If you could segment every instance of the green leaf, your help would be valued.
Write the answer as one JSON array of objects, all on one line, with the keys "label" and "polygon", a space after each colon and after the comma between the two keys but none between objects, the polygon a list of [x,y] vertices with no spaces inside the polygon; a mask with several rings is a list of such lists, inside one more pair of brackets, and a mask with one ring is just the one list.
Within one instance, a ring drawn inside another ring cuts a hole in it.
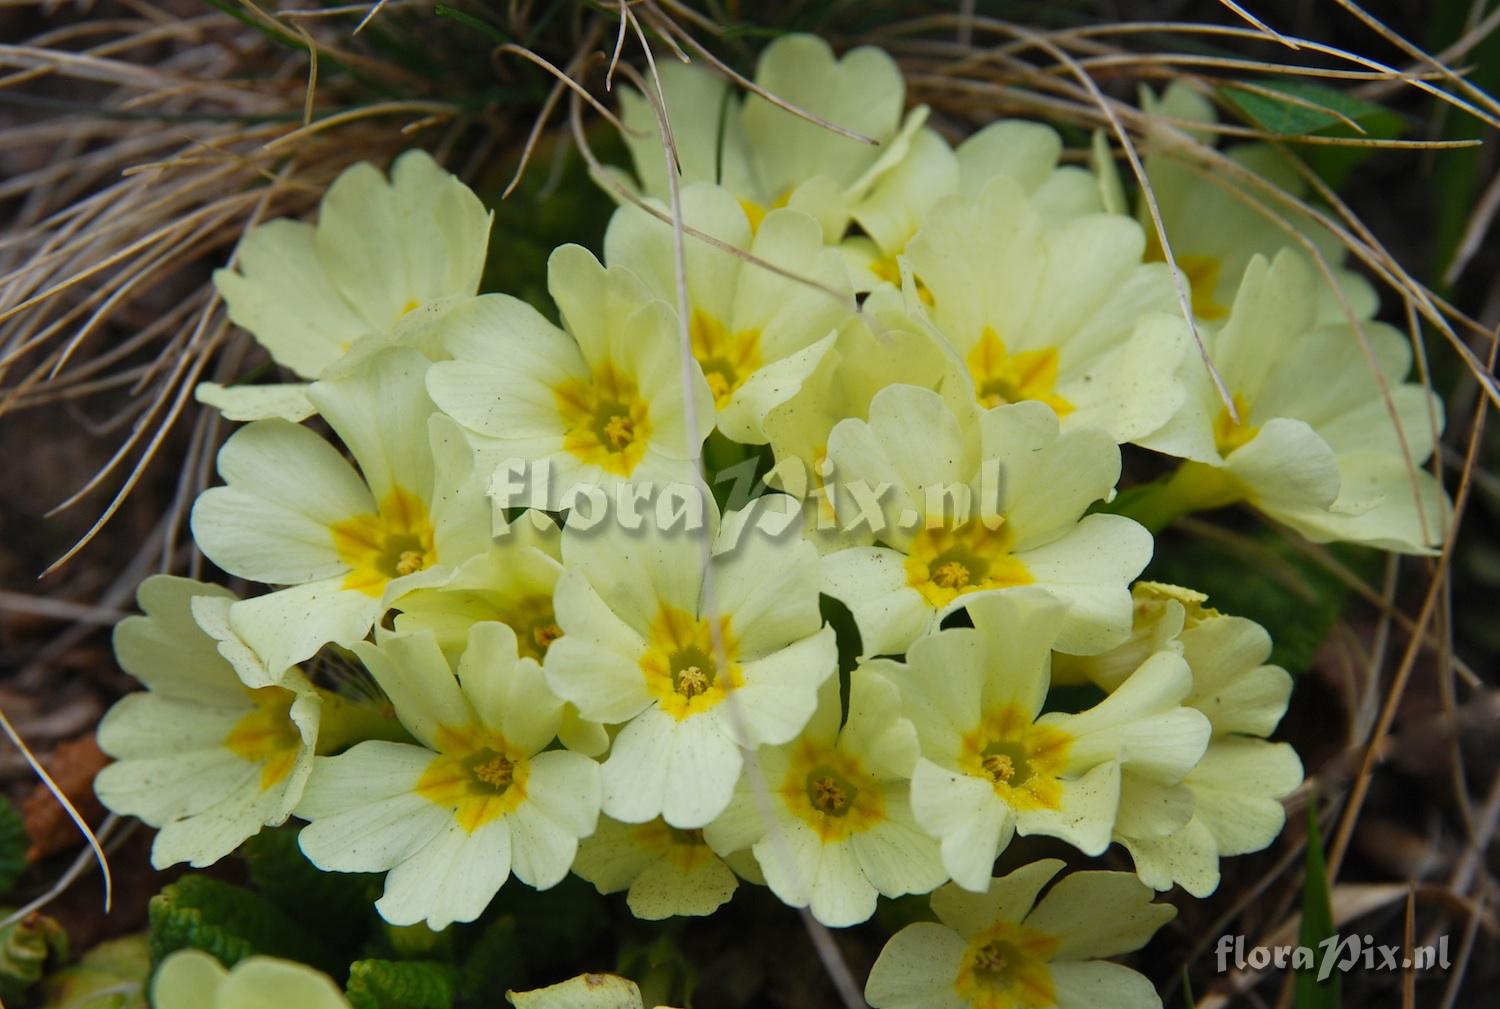
[{"label": "green leaf", "polygon": [[[1220,96],[1240,111],[1250,124],[1291,139],[1302,136],[1376,140],[1394,139],[1404,132],[1404,122],[1398,115],[1384,107],[1332,88],[1299,80],[1267,80],[1254,82],[1261,92],[1253,92],[1229,85],[1219,89]],[[1312,169],[1334,188],[1342,187],[1354,170],[1377,149],[1372,147],[1352,145],[1318,145],[1305,147],[1300,153]],[[1360,130],[1352,129],[1340,116],[1359,124]],[[1285,100],[1262,91],[1272,91],[1287,96]]]},{"label": "green leaf", "polygon": [[7,999],[17,999],[40,981],[48,969],[68,956],[68,935],[57,921],[45,915],[35,913],[0,929],[0,1006]]},{"label": "green leaf", "polygon": [[324,943],[266,897],[204,875],[188,875],[161,890],[148,904],[151,960],[156,964],[175,950],[190,948],[204,950],[228,967],[251,955],[261,954],[311,963],[325,969],[330,966]]},{"label": "green leaf", "polygon": [[76,964],[49,976],[43,986],[45,1000],[42,1009],[147,1009],[145,987],[150,971],[149,941],[146,933],[137,933],[102,943],[92,949]]},{"label": "green leaf", "polygon": [[461,971],[461,990],[465,1002],[483,1005],[485,998],[491,998],[497,993],[525,987],[528,979],[518,932],[517,918],[511,915],[504,915],[493,920],[482,928],[465,956]]},{"label": "green leaf", "polygon": [[[1310,806],[1301,920],[1299,934],[1299,945],[1319,953],[1320,944],[1335,936],[1330,891],[1315,804]],[[1314,966],[1298,968],[1294,974],[1294,1009],[1338,1009],[1341,1001],[1341,977],[1338,971],[1332,971],[1326,979],[1320,982],[1317,977],[1319,956],[1314,955]]]},{"label": "green leaf", "polygon": [[0,799],[0,896],[7,895],[27,866],[26,857],[29,840],[20,814],[8,800]]},{"label": "green leaf", "polygon": [[510,915],[525,925],[517,930],[517,936],[526,968],[536,977],[559,976],[576,968],[577,951],[589,948],[610,926],[604,899],[592,885],[571,873],[559,884],[543,892],[511,881],[503,888],[491,909],[496,916]]},{"label": "green leaf", "polygon": [[668,1005],[689,1005],[698,982],[698,971],[689,958],[673,940],[670,932],[661,932],[651,943],[626,943],[617,956],[617,973],[635,979],[643,1005],[659,1006]]},{"label": "green leaf", "polygon": [[[1177,533],[1158,537],[1157,552],[1143,578],[1190,587],[1209,595],[1208,605],[1224,613],[1245,617],[1260,623],[1271,634],[1273,650],[1269,661],[1298,674],[1306,671],[1341,614],[1350,592],[1343,583],[1322,567],[1298,553],[1279,534],[1262,529],[1231,542],[1191,538]],[[1376,555],[1360,548],[1336,547],[1328,549],[1343,563],[1361,573]]]},{"label": "green leaf", "polygon": [[485,35],[492,44],[503,45],[513,41],[504,31],[490,23],[461,10],[439,3],[433,9],[434,15],[452,20]]},{"label": "green leaf", "polygon": [[346,992],[353,1009],[453,1009],[457,986],[457,972],[453,966],[429,961],[360,960],[351,965]]},{"label": "green leaf", "polygon": [[393,925],[381,920],[378,924],[374,940],[368,944],[363,958],[369,959],[416,960],[436,960],[451,961],[453,957],[455,930],[451,927],[436,932],[422,922],[404,926]]},{"label": "green leaf", "polygon": [[289,825],[262,831],[246,843],[242,851],[256,889],[297,920],[315,927],[323,934],[362,936],[374,919],[373,904],[381,892],[380,874],[324,872],[311,865],[297,843],[298,829]]},{"label": "green leaf", "polygon": [[[1395,115],[1382,106],[1329,87],[1298,80],[1262,80],[1249,83],[1257,90],[1248,90],[1231,84],[1219,88],[1219,95],[1239,110],[1251,124],[1269,132],[1290,137],[1316,134],[1336,125],[1347,126],[1343,119],[1352,120],[1368,130],[1369,124]],[[1267,91],[1280,93],[1268,96]]]},{"label": "green leaf", "polygon": [[[528,162],[522,182],[508,198],[499,199],[519,165],[519,156],[497,159],[476,181],[475,190],[495,214],[480,292],[506,292],[525,300],[547,317],[556,320],[556,310],[548,290],[548,262],[553,251],[563,243],[578,243],[598,253],[602,250],[604,231],[615,205],[610,195],[590,178],[587,165],[574,146],[566,130],[550,130],[540,138]],[[609,164],[629,161],[617,131],[605,122],[590,130],[589,139],[599,157]]]}]

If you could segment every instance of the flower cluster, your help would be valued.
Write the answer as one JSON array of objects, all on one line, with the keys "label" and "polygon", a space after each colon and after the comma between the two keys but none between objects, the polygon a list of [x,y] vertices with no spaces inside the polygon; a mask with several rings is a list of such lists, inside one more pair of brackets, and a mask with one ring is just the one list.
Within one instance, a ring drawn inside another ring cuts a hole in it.
[{"label": "flower cluster", "polygon": [[[1213,185],[1160,149],[1149,162],[1197,318],[1185,321],[1160,241],[1121,205],[1106,169],[1062,165],[1059,135],[1038,123],[996,122],[954,148],[904,104],[903,81],[889,56],[865,47],[837,59],[819,39],[791,35],[766,49],[756,79],[765,90],[876,143],[844,137],[693,66],[664,65],[660,80],[679,158],[665,158],[654,96],[621,96],[633,167],[601,252],[560,246],[548,264],[555,318],[511,295],[478,292],[491,219],[478,198],[420,151],[399,157],[388,180],[368,164],[349,169],[326,194],[316,226],[277,220],[252,231],[217,284],[234,318],[301,382],[203,388],[198,395],[243,425],[219,451],[219,477],[191,513],[196,544],[218,568],[270,589],[242,600],[217,585],[158,575],[115,635],[120,664],[149,688],[118,703],[99,733],[115,762],[97,782],[105,804],[157,827],[155,863],[211,864],[263,827],[298,817],[302,852],[322,870],[386,873],[378,910],[389,923],[440,927],[477,918],[510,876],[543,890],[573,871],[645,918],[712,914],[747,880],[832,927],[868,920],[880,895],[929,894],[936,921],[908,926],[880,955],[866,993],[876,1007],[1159,1005],[1146,979],[1104,959],[1141,947],[1173,912],[1152,890],[1214,891],[1221,859],[1271,844],[1302,769],[1290,747],[1270,741],[1292,689],[1259,625],[1214,611],[1192,590],[1137,581],[1154,549],[1148,528],[1111,510],[1127,443],[1183,460],[1156,490],[1157,513],[1245,503],[1303,535],[1420,553],[1441,542],[1448,502],[1421,465],[1434,448],[1431,394],[1405,380],[1410,353],[1361,292],[1335,292],[1294,242],[1201,227]],[[1054,859],[991,875],[1015,835],[1046,835],[1092,857],[1119,843],[1136,872],[1063,871]],[[1194,344],[1194,328],[1230,397],[1222,398]],[[1060,685],[1086,685],[1083,704],[1060,702]]]}]

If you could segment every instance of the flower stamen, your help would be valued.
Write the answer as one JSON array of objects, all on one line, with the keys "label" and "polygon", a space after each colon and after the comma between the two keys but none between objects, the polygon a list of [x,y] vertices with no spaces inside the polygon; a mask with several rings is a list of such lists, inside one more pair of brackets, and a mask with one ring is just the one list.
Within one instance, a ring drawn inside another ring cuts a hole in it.
[{"label": "flower stamen", "polygon": [[691,665],[677,673],[675,689],[678,693],[690,698],[706,692],[710,684],[709,677],[696,665]]},{"label": "flower stamen", "polygon": [[967,566],[956,560],[951,560],[939,566],[932,576],[932,581],[940,587],[951,589],[963,589],[971,583],[971,573]]},{"label": "flower stamen", "polygon": [[985,756],[982,762],[982,766],[992,779],[998,782],[1009,783],[1015,775],[1015,764],[1008,755],[995,753]]}]

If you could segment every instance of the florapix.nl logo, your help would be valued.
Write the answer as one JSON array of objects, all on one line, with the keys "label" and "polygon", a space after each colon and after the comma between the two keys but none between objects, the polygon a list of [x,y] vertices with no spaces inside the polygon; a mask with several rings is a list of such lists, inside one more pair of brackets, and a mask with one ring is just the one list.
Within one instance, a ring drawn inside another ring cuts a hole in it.
[{"label": "florapix.nl logo", "polygon": [[1436,943],[1405,948],[1399,945],[1376,944],[1372,935],[1332,935],[1312,947],[1300,945],[1248,946],[1243,935],[1220,935],[1215,948],[1216,970],[1222,974],[1233,968],[1239,970],[1264,970],[1272,967],[1297,970],[1316,970],[1317,981],[1327,980],[1334,972],[1345,973],[1356,970],[1410,970],[1447,969],[1451,966],[1447,935],[1439,937]]}]

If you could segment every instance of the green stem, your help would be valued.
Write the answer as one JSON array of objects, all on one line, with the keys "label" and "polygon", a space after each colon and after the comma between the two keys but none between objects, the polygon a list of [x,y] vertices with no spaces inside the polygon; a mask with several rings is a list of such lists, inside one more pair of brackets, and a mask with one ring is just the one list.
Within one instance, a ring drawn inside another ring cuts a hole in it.
[{"label": "green stem", "polygon": [[1155,535],[1184,516],[1195,512],[1221,508],[1245,499],[1243,487],[1223,469],[1192,461],[1186,461],[1170,476],[1139,488],[1125,500],[1120,502],[1117,513],[1134,519]]},{"label": "green stem", "polygon": [[394,710],[389,703],[366,700],[354,700],[330,690],[319,689],[322,705],[320,716],[317,751],[321,755],[335,754],[359,742],[375,739],[398,742],[412,742],[411,738],[394,714]]}]

